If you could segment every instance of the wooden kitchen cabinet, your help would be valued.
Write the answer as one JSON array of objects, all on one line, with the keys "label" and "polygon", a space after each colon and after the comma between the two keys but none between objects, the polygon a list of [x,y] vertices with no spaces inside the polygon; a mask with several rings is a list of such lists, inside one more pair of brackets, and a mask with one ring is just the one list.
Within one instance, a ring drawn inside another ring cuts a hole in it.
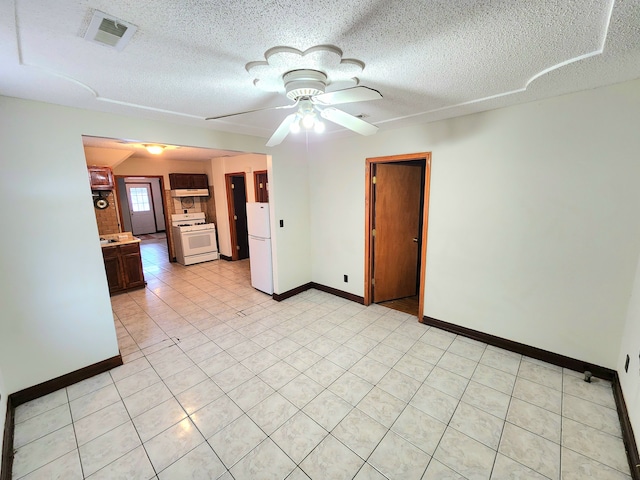
[{"label": "wooden kitchen cabinet", "polygon": [[182,189],[208,189],[208,178],[206,174],[175,173],[171,173],[169,176],[171,190]]},{"label": "wooden kitchen cabinet", "polygon": [[144,277],[139,243],[103,247],[102,250],[110,295],[126,291],[144,287],[146,283]]},{"label": "wooden kitchen cabinet", "polygon": [[100,166],[88,166],[88,174],[90,180],[91,190],[114,190],[114,180],[112,171],[110,167]]}]

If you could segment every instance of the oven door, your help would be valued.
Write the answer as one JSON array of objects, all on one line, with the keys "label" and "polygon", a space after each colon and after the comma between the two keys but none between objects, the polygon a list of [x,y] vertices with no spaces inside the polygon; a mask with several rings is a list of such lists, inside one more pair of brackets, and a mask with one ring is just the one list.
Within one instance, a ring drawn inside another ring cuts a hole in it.
[{"label": "oven door", "polygon": [[183,253],[185,257],[193,255],[197,255],[214,252],[218,252],[215,234],[215,230],[199,230],[201,231],[185,232],[181,233],[182,247]]}]

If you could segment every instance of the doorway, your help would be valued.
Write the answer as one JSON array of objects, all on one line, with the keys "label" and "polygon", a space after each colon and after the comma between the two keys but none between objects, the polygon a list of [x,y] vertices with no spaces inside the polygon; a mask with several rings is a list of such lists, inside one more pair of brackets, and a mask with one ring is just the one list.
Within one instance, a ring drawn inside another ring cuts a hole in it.
[{"label": "doorway", "polygon": [[378,303],[415,315],[421,322],[424,308],[424,290],[430,172],[430,152],[404,155],[370,158],[366,160],[365,217],[365,304]]},{"label": "doorway", "polygon": [[232,251],[232,260],[241,260],[249,257],[249,250],[247,220],[246,209],[247,198],[246,191],[246,183],[245,172],[237,173],[225,174],[225,178],[229,216],[229,221]]},{"label": "doorway", "polygon": [[171,261],[169,244],[171,231],[165,227],[168,223],[164,192],[164,176],[115,176],[115,193],[118,199],[119,209],[119,221],[123,231],[131,231],[133,235],[140,236],[141,239],[154,238],[156,242],[165,244],[161,251],[166,252],[167,261]]},{"label": "doorway", "polygon": [[269,202],[268,179],[266,170],[262,171],[254,171],[254,180],[255,200],[256,202],[267,203]]}]

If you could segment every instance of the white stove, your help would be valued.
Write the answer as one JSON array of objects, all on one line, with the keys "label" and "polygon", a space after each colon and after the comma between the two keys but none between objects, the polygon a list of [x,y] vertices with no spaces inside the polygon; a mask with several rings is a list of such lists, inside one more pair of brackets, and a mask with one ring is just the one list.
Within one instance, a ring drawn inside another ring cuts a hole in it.
[{"label": "white stove", "polygon": [[176,251],[176,260],[183,265],[188,265],[213,260],[217,260],[219,256],[216,237],[215,224],[211,223],[206,223],[205,214],[201,212],[187,214],[175,214],[171,215],[172,230]]}]

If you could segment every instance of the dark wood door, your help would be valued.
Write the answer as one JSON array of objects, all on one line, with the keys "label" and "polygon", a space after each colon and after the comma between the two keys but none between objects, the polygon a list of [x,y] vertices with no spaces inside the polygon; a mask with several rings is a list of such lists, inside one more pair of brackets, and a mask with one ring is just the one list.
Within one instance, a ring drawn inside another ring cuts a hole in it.
[{"label": "dark wood door", "polygon": [[375,165],[374,208],[373,226],[375,233],[373,240],[373,302],[381,302],[416,295],[418,286],[418,265],[419,253],[423,166],[390,163]]},{"label": "dark wood door", "polygon": [[245,175],[243,172],[236,174],[226,174],[227,192],[227,200],[229,209],[231,241],[232,245],[232,259],[237,260],[244,259],[249,257],[248,235],[247,223],[246,206],[247,201]]},{"label": "dark wood door", "polygon": [[268,182],[267,171],[255,171],[254,174],[255,200],[257,202],[261,202],[265,203],[269,202]]}]

